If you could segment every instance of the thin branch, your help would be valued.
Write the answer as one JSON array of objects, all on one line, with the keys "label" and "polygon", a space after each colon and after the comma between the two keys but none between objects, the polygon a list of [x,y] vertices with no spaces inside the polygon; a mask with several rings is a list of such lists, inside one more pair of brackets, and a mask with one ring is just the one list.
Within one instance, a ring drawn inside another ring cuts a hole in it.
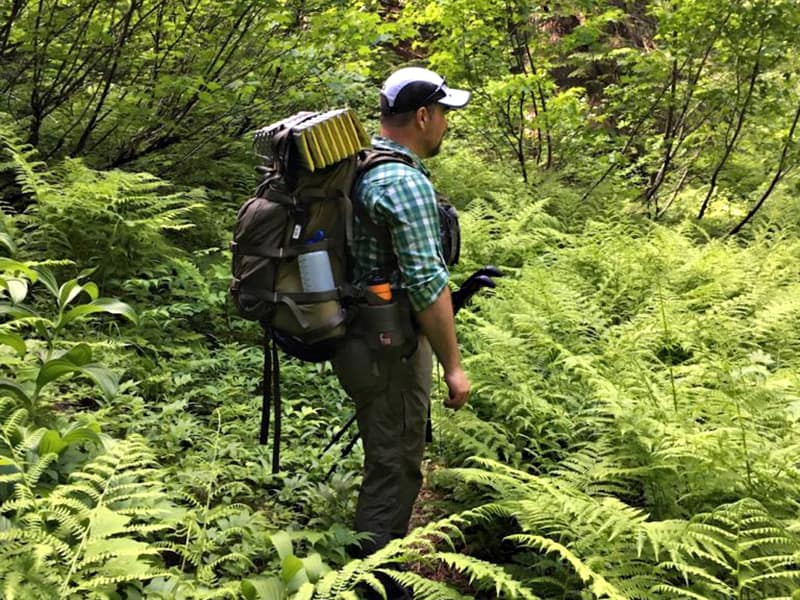
[{"label": "thin branch", "polygon": [[712,196],[716,188],[718,177],[727,162],[737,143],[751,102],[757,78],[761,71],[760,67],[764,42],[764,33],[763,29],[749,82],[749,86],[742,106],[738,113],[735,127],[730,140],[726,140],[726,144],[723,155],[716,167],[712,175],[707,193],[702,204],[699,212],[697,218],[702,219],[709,205]]},{"label": "thin branch", "polygon": [[[702,57],[693,75],[689,78],[687,92],[674,129],[679,130],[684,126],[698,83],[707,63],[715,44],[733,13],[730,11],[721,24],[715,28],[714,33],[706,46]],[[651,202],[664,180],[677,150],[673,145],[674,140],[672,136],[665,143],[666,148],[661,166],[644,194],[645,202]],[[683,140],[679,138],[679,146]]]},{"label": "thin branch", "polygon": [[753,217],[759,210],[788,170],[785,168],[788,155],[800,117],[800,103],[799,103],[793,119],[792,124],[782,151],[777,169],[769,185],[758,201],[748,213],[728,234],[728,236],[736,235]]},{"label": "thin branch", "polygon": [[8,47],[8,42],[13,25],[25,6],[27,0],[14,0],[10,12],[8,19],[6,21],[0,34],[0,58],[4,55]]}]

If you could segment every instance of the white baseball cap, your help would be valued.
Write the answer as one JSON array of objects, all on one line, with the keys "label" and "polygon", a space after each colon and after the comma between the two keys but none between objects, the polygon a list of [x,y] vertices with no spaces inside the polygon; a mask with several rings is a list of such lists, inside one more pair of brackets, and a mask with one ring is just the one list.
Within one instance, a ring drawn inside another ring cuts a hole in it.
[{"label": "white baseball cap", "polygon": [[435,102],[454,109],[463,108],[470,100],[472,94],[468,91],[446,87],[444,78],[432,71],[421,67],[407,67],[398,70],[386,79],[381,90],[381,114],[396,114],[412,111]]}]

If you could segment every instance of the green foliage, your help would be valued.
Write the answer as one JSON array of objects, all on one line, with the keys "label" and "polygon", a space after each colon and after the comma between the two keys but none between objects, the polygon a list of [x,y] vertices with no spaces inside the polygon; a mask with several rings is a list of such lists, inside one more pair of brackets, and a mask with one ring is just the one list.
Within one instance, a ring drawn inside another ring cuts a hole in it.
[{"label": "green foliage", "polygon": [[526,580],[533,590],[550,598],[554,593],[568,598],[583,588],[599,598],[718,598],[783,597],[795,588],[800,569],[797,559],[799,539],[755,500],[746,498],[733,504],[720,506],[709,513],[696,515],[689,521],[650,521],[642,511],[627,506],[611,496],[586,494],[564,477],[550,478],[532,476],[493,461],[481,461],[481,469],[460,469],[454,472],[467,481],[492,488],[498,500],[469,512],[467,517],[489,523],[502,518],[513,518],[522,532],[505,538],[523,548],[529,548],[538,554],[516,556],[515,560],[526,565]]},{"label": "green foliage", "polygon": [[[195,228],[195,222],[202,222],[205,208],[203,193],[197,190],[188,193],[169,191],[164,183],[148,174],[134,174],[117,171],[101,172],[93,171],[76,161],[66,161],[54,175],[58,183],[37,193],[36,202],[29,211],[31,222],[36,224],[26,242],[26,251],[33,254],[67,258],[76,264],[96,269],[101,282],[118,282],[124,277],[152,272],[160,265],[165,255],[175,255],[176,249],[168,236],[175,235],[187,236],[186,231]],[[82,211],[73,210],[78,202]]]},{"label": "green foliage", "polygon": [[[786,598],[798,588],[798,388],[800,307],[797,187],[797,58],[792,51],[800,15],[792,1],[634,3],[577,1],[556,3],[463,1],[235,3],[83,0],[65,5],[15,2],[0,15],[0,86],[7,100],[0,130],[0,591],[2,597],[354,598],[391,580],[414,588],[417,597],[622,598]],[[497,264],[507,275],[459,314],[459,340],[474,389],[468,407],[454,414],[441,406],[442,383],[435,394],[433,458],[457,469],[436,469],[428,484],[451,516],[422,526],[368,559],[350,560],[347,549],[360,538],[349,529],[359,482],[360,448],[341,458],[348,436],[324,456],[321,448],[354,411],[329,369],[282,361],[283,472],[270,473],[270,448],[257,445],[262,361],[259,326],[235,318],[227,297],[230,257],[225,249],[236,204],[254,185],[246,132],[295,111],[350,104],[368,119],[374,116],[377,83],[400,60],[426,63],[474,93],[469,110],[453,112],[444,153],[432,163],[438,186],[458,205],[465,241],[454,284],[482,265]],[[758,215],[733,239],[722,239],[758,199]],[[100,298],[99,288],[124,300]]]},{"label": "green foliage", "polygon": [[689,590],[682,586],[665,584],[657,587],[657,591],[666,592],[678,598],[694,598],[693,590],[710,598],[762,598],[784,596],[797,589],[797,581],[800,575],[797,551],[799,540],[794,532],[772,517],[761,503],[748,499],[722,506],[710,513],[698,514],[690,522],[672,560],[663,564],[666,568],[678,571],[684,581],[689,580],[694,583]]},{"label": "green foliage", "polygon": [[248,2],[218,3],[201,0],[181,5],[163,0],[136,0],[123,6],[109,0],[81,0],[65,6],[49,0],[41,3],[16,3],[0,16],[0,85],[9,101],[6,107],[16,121],[25,122],[26,140],[47,156],[86,156],[92,165],[106,168],[132,164],[153,172],[179,173],[188,181],[215,181],[229,177],[227,157],[237,153],[241,135],[311,101],[323,106],[360,99],[359,84],[371,68],[375,46],[390,33],[374,11],[364,10],[360,3],[286,2],[269,4]]},{"label": "green foliage", "polygon": [[[17,332],[29,330],[39,335],[39,340],[31,340],[31,349],[38,343],[45,343],[45,350],[36,360],[36,365],[28,367],[15,379],[0,378],[0,393],[14,395],[30,413],[38,416],[40,398],[43,388],[71,375],[80,375],[89,378],[101,389],[107,400],[117,394],[118,378],[113,372],[94,362],[91,347],[85,343],[78,343],[65,350],[56,347],[64,330],[68,325],[99,313],[118,315],[135,322],[136,314],[129,305],[115,299],[98,297],[98,287],[94,282],[78,283],[81,278],[73,279],[59,286],[50,270],[43,267],[31,267],[23,263],[3,258],[0,264],[0,316],[6,316],[6,322],[0,325],[0,344],[12,348],[24,361],[28,356],[28,347],[25,339]],[[30,285],[39,282],[55,299],[55,317],[49,318],[25,303]],[[82,294],[88,296],[89,303],[73,305]]]},{"label": "green foliage", "polygon": [[43,492],[41,478],[67,445],[98,441],[93,430],[74,428],[62,437],[56,432],[41,429],[31,432],[24,429],[25,415],[23,411],[3,412],[1,465],[6,471],[0,482],[13,490],[9,496],[0,496],[1,542],[2,587],[4,597],[66,598],[74,594],[107,593],[123,582],[147,579],[158,574],[157,549],[146,541],[147,534],[171,528],[173,510],[163,492],[151,453],[141,441],[134,439],[110,445],[89,462],[69,473],[69,480]]},{"label": "green foliage", "polygon": [[365,559],[351,561],[338,571],[327,574],[317,583],[313,594],[307,597],[323,600],[341,597],[357,589],[372,589],[381,592],[385,588],[378,575],[383,575],[412,588],[415,597],[431,599],[461,598],[456,591],[441,583],[428,580],[409,572],[401,571],[385,566],[409,563],[428,566],[443,564],[466,575],[472,585],[479,589],[493,590],[500,597],[536,599],[531,593],[500,566],[468,556],[439,550],[438,546],[454,547],[455,541],[461,537],[461,529],[469,522],[461,515],[455,515],[440,521],[430,523],[413,531],[403,539],[395,540]]}]

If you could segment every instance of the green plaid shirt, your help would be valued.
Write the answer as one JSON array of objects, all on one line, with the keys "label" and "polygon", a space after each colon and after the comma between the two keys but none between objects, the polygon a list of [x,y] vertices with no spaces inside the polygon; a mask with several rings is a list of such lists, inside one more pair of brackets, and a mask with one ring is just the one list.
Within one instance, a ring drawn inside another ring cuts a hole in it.
[{"label": "green plaid shirt", "polygon": [[[388,227],[399,271],[392,276],[392,283],[406,288],[413,310],[419,313],[438,298],[448,281],[448,271],[442,255],[439,217],[435,192],[428,178],[429,173],[415,154],[405,147],[391,140],[375,136],[373,147],[403,152],[412,159],[416,168],[398,162],[385,163],[372,168],[357,182],[354,192],[355,200],[363,205],[370,217],[376,224]],[[356,282],[361,282],[373,271],[392,262],[391,253],[380,246],[356,217],[354,224],[352,253],[354,261],[354,275]]]}]

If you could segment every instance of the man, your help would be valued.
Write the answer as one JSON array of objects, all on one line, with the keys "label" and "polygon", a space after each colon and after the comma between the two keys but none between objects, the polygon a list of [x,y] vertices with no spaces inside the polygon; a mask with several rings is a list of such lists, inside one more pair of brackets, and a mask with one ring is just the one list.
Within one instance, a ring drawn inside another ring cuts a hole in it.
[{"label": "man", "polygon": [[[448,272],[442,254],[436,195],[421,160],[437,155],[447,128],[447,110],[465,107],[470,98],[470,92],[448,88],[442,77],[427,69],[414,67],[400,69],[386,80],[381,91],[381,135],[373,139],[373,147],[403,153],[414,166],[399,162],[382,163],[367,171],[355,186],[353,202],[361,204],[373,227],[355,218],[353,244],[354,279],[362,282],[381,269],[396,289],[395,294],[406,297],[420,330],[406,354],[368,350],[357,335],[349,337],[333,362],[338,378],[356,404],[357,419],[365,454],[364,476],[356,512],[356,530],[372,535],[362,546],[362,555],[367,555],[406,533],[411,512],[422,481],[421,467],[429,409],[433,350],[442,365],[449,395],[444,405],[457,410],[467,402],[471,385],[462,369],[455,331]],[[391,242],[388,246],[372,235],[375,225],[388,229]]]}]

